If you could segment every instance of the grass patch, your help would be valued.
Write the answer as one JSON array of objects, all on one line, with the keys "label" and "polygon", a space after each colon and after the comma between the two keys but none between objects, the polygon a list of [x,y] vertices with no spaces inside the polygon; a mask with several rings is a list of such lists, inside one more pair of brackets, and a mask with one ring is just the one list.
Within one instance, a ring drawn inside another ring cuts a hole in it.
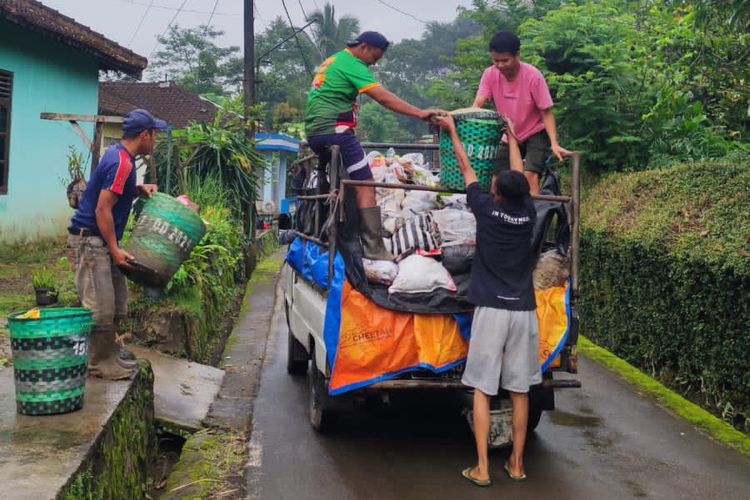
[{"label": "grass patch", "polygon": [[31,293],[0,293],[0,316],[4,317],[8,315],[12,312],[18,311],[27,310],[34,306],[34,299]]},{"label": "grass patch", "polygon": [[76,305],[78,301],[75,289],[73,272],[65,254],[66,240],[58,238],[52,238],[35,241],[29,241],[13,243],[0,243],[0,317],[5,317],[11,312],[27,310],[35,306],[34,289],[32,285],[32,274],[43,268],[49,269],[52,274],[56,290],[59,292],[58,303],[53,306],[69,306]]},{"label": "grass patch", "polygon": [[737,450],[745,455],[750,457],[750,438],[727,423],[669,389],[653,378],[645,374],[636,368],[607,350],[598,346],[583,336],[579,336],[578,345],[579,352],[609,369],[653,398],[661,404],[683,418],[707,432],[713,438]]},{"label": "grass patch", "polygon": [[217,498],[222,497],[237,498],[241,487],[237,482],[242,480],[242,469],[247,459],[246,439],[243,433],[225,432],[215,429],[206,429],[193,434],[184,445],[179,462],[168,478],[162,499],[182,498]]}]

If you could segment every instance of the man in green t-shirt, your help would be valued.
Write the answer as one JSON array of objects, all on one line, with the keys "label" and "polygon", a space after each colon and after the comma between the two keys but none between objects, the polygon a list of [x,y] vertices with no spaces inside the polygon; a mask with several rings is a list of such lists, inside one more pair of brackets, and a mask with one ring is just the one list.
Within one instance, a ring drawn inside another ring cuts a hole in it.
[{"label": "man in green t-shirt", "polygon": [[[352,180],[372,180],[372,175],[363,150],[354,132],[357,122],[357,97],[363,93],[390,110],[428,121],[432,115],[445,114],[443,110],[418,108],[404,101],[383,87],[373,76],[368,67],[382,58],[390,42],[381,34],[376,32],[365,32],[360,35],[343,50],[326,59],[317,70],[308,97],[305,110],[305,125],[308,143],[324,164],[330,160],[330,147],[336,145],[340,147],[342,162]],[[380,208],[376,205],[375,188],[357,187],[357,203],[360,215],[360,226],[364,257],[375,260],[392,260],[392,255],[385,250],[381,235],[381,219]]]}]

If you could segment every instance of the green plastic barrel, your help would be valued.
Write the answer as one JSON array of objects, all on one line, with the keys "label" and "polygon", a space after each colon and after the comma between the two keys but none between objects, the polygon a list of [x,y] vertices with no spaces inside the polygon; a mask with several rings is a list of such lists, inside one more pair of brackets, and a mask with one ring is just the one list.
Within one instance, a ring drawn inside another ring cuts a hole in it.
[{"label": "green plastic barrel", "polygon": [[[493,111],[474,108],[452,111],[458,135],[469,157],[471,164],[477,175],[479,182],[483,189],[489,190],[492,175],[497,165],[501,132],[505,122],[500,115]],[[449,133],[441,129],[440,138],[440,182],[443,187],[453,190],[463,190],[465,186],[464,180],[460,171]]]},{"label": "green plastic barrel", "polygon": [[13,356],[17,409],[19,413],[27,415],[47,415],[71,412],[82,408],[87,368],[88,343],[92,319],[92,311],[84,308],[51,308],[39,310],[39,318],[20,318],[25,313],[14,313],[9,316],[8,320]]},{"label": "green plastic barrel", "polygon": [[147,286],[162,287],[166,285],[195,246],[204,236],[206,229],[204,222],[197,214],[171,196],[161,193],[154,193],[151,198],[146,200],[128,241],[123,248],[136,258],[133,264],[137,271],[129,273],[130,278]]}]

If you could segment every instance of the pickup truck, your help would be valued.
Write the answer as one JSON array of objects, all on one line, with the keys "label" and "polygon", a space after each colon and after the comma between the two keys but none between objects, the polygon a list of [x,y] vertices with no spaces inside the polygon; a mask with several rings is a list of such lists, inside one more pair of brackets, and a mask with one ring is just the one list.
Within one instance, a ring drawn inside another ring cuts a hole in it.
[{"label": "pickup truck", "polygon": [[[314,155],[300,160],[309,173],[308,189],[297,198],[302,202],[296,216],[294,236],[308,244],[316,245],[327,254],[327,283],[310,279],[288,262],[284,264],[281,278],[288,333],[287,372],[294,376],[309,376],[309,421],[315,430],[324,431],[333,428],[334,417],[355,398],[374,395],[385,398],[395,391],[455,391],[467,393],[469,389],[461,384],[462,362],[438,374],[428,369],[417,368],[337,396],[328,393],[331,370],[324,333],[331,280],[334,274],[334,258],[341,243],[341,233],[346,230],[347,219],[346,200],[353,200],[351,187],[368,183],[348,180],[340,164],[340,156],[334,145],[330,164],[313,168]],[[565,216],[546,220],[546,227],[540,228],[540,249],[559,247],[555,237],[563,223],[569,232],[569,246],[562,251],[568,252],[570,269],[570,300],[568,334],[554,364],[543,373],[543,382],[530,390],[529,431],[535,429],[539,424],[542,412],[555,409],[555,389],[581,387],[576,378],[556,376],[564,372],[577,373],[576,347],[579,325],[576,303],[578,287],[579,155],[571,157],[571,196],[561,196],[559,192],[536,197],[535,203],[560,208]],[[497,447],[508,443],[510,434],[508,395],[502,393],[492,401],[493,429],[490,446]],[[437,144],[384,144],[364,143],[364,148],[382,150],[391,147],[398,151],[437,151]],[[390,187],[394,189],[445,190],[405,184]]]}]

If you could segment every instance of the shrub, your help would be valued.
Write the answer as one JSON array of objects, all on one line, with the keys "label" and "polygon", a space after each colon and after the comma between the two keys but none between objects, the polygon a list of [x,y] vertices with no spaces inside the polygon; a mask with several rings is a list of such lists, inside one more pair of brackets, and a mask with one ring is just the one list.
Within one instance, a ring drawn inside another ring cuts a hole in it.
[{"label": "shrub", "polygon": [[604,178],[589,194],[582,206],[582,285],[581,316],[585,331],[591,338],[745,432],[750,431],[750,339],[748,329],[750,322],[750,197],[750,169],[727,163],[703,163]]}]

